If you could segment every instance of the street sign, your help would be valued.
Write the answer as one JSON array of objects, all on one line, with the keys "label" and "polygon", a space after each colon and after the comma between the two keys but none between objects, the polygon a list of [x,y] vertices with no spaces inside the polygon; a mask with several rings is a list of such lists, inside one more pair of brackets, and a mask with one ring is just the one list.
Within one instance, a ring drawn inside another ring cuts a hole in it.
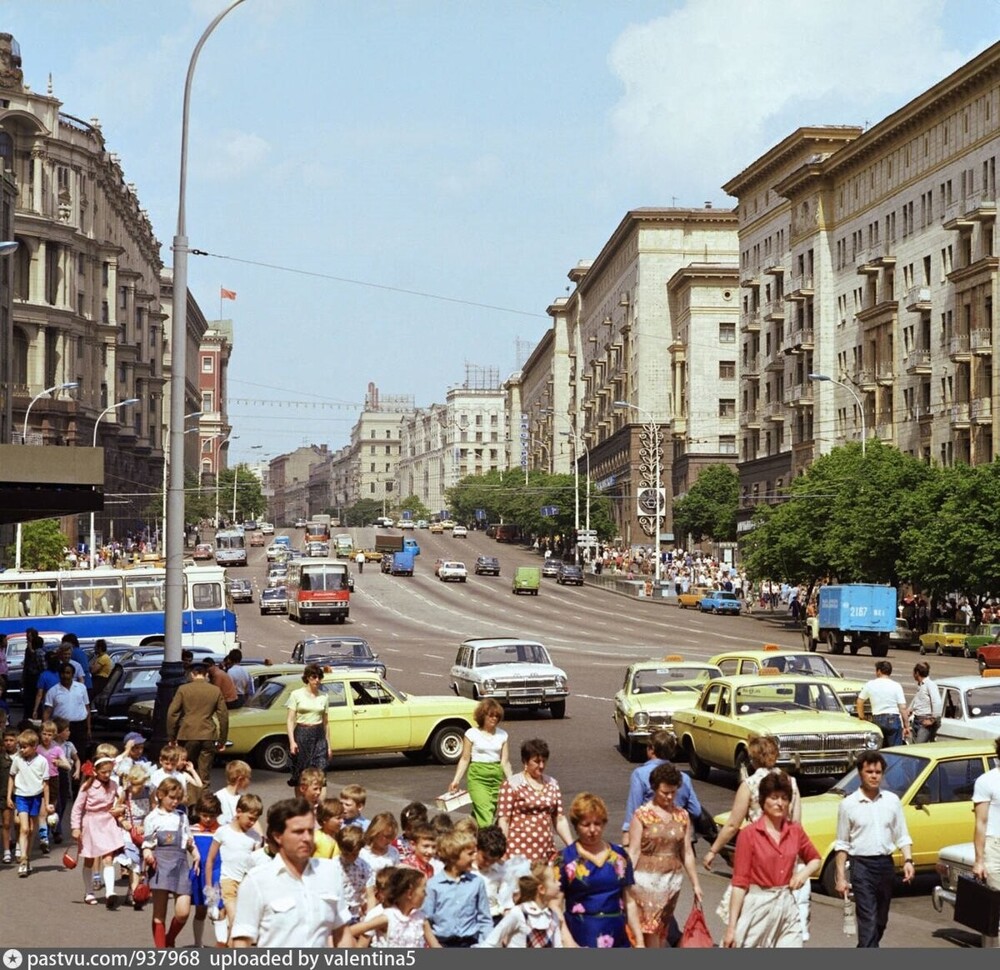
[{"label": "street sign", "polygon": [[486,521],[486,514],[485,510],[480,508],[475,510],[475,517],[477,521]]},{"label": "street sign", "polygon": [[402,510],[402,518],[405,520],[410,520],[412,516],[411,510]]},{"label": "street sign", "polygon": [[553,517],[559,515],[559,508],[556,506],[543,506],[540,510],[540,515],[544,517]]}]

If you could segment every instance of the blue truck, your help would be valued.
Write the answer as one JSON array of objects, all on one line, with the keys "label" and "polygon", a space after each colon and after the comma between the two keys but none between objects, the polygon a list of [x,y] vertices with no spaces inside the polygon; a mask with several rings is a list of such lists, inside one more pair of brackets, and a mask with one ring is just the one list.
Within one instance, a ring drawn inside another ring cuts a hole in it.
[{"label": "blue truck", "polygon": [[803,632],[804,644],[807,650],[815,652],[820,642],[828,643],[831,654],[843,654],[846,648],[855,656],[863,646],[868,646],[874,657],[887,657],[890,644],[890,636],[896,629],[898,595],[896,589],[890,586],[871,584],[822,585],[818,594],[818,608],[815,616],[806,616]]},{"label": "blue truck", "polygon": [[391,565],[389,570],[390,574],[394,576],[398,575],[413,576],[414,571],[415,551],[411,548],[405,549],[392,553]]}]

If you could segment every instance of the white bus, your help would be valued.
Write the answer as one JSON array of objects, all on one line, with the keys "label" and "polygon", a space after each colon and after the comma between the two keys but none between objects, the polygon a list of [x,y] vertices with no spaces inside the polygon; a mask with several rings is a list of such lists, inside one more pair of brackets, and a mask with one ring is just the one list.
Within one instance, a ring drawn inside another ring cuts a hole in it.
[{"label": "white bus", "polygon": [[227,530],[216,533],[215,542],[215,562],[222,566],[247,566],[246,542],[243,530]]}]

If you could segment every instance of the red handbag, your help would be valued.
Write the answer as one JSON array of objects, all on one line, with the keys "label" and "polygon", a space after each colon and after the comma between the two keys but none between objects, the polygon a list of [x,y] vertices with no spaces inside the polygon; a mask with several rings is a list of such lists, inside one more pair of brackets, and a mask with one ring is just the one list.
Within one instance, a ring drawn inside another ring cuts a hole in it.
[{"label": "red handbag", "polygon": [[692,908],[684,927],[678,947],[695,948],[710,948],[715,946],[704,917],[702,907],[696,903]]}]

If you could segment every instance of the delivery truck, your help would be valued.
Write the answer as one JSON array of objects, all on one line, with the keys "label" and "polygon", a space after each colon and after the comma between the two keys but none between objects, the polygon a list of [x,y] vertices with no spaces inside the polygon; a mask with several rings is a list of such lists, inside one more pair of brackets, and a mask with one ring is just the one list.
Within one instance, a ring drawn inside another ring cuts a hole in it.
[{"label": "delivery truck", "polygon": [[377,534],[375,540],[375,552],[392,555],[393,553],[408,550],[415,556],[421,553],[416,539],[402,535],[382,534]]},{"label": "delivery truck", "polygon": [[824,585],[819,588],[816,615],[806,617],[803,638],[806,649],[815,652],[820,642],[828,643],[831,654],[843,654],[846,647],[853,656],[864,646],[868,646],[874,657],[887,657],[890,644],[890,635],[895,631],[898,599],[897,590],[890,586],[871,584]]},{"label": "delivery truck", "polygon": [[406,549],[392,553],[390,570],[390,574],[394,576],[400,575],[409,576],[413,576],[414,568],[415,555],[412,549]]}]

